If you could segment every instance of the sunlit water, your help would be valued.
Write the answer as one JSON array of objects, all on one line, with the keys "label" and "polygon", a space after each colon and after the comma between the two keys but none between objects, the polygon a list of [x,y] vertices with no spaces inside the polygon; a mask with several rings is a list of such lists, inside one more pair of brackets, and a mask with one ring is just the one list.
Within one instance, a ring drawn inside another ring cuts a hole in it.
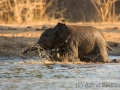
[{"label": "sunlit water", "polygon": [[[5,58],[1,57],[0,60],[0,90],[89,90],[120,90],[120,64],[118,63],[99,64],[78,65],[72,64],[62,64],[46,65],[40,62],[39,58],[34,57],[34,58],[25,60],[18,58],[11,59],[9,58]],[[110,56],[110,59],[112,59],[116,58],[120,60],[120,56]],[[33,62],[34,60],[34,64]]]}]

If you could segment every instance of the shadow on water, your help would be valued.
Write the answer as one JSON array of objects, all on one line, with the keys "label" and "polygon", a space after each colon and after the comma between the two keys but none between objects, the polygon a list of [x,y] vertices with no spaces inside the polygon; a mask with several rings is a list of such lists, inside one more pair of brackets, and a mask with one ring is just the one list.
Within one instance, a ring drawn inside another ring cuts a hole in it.
[{"label": "shadow on water", "polygon": [[[45,65],[43,62],[42,64],[38,57],[34,57],[31,59],[22,60],[19,58],[12,59],[0,57],[0,90],[43,90],[47,90],[45,89],[52,90],[57,90],[55,89],[64,90],[75,90],[79,89],[88,90],[89,87],[89,90],[102,90],[100,89],[109,90],[111,89],[115,90],[119,90],[120,86],[120,64],[118,63],[97,64],[85,64],[87,65],[81,64],[63,64]],[[109,56],[110,59],[115,59],[115,58],[120,60],[120,56]]]}]

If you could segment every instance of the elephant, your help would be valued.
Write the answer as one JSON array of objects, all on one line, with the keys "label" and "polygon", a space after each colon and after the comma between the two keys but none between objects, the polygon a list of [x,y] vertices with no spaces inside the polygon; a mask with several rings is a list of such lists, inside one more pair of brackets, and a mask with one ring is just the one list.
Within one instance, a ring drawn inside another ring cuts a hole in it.
[{"label": "elephant", "polygon": [[55,32],[54,30],[53,32],[53,28],[47,28],[41,35],[37,43],[36,43],[32,46],[29,47],[22,52],[23,53],[19,55],[22,57],[23,57],[23,55],[31,51],[39,50],[37,51],[39,52],[40,51],[44,51],[44,50],[48,51],[49,49],[49,53],[46,54],[50,54],[48,55],[51,60],[55,60],[54,59],[59,61],[61,59],[58,58],[56,53],[59,53],[55,51],[57,50],[53,50],[54,48],[54,44],[53,46],[56,37]]},{"label": "elephant", "polygon": [[[112,51],[113,50],[107,43],[102,33],[97,29],[91,26],[81,26],[71,25],[67,25],[63,23],[58,22],[57,25],[54,26],[54,28],[50,28],[45,30],[40,37],[37,43],[42,49],[47,50],[58,49],[59,58],[56,53],[55,57],[61,61],[63,61],[61,57],[67,57],[66,59],[71,62],[72,62],[79,59],[81,61],[88,61],[88,62],[92,61],[96,63],[99,62],[107,63],[111,61],[109,59],[108,57],[107,48]],[[32,49],[28,49],[23,52],[25,53],[30,50],[36,50],[35,46],[34,48],[33,46]]]}]

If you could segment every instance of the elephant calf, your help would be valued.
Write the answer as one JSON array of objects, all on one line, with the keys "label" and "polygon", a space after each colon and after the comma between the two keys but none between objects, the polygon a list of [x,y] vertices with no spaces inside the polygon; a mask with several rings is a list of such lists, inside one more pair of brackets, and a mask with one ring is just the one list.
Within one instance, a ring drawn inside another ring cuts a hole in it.
[{"label": "elephant calf", "polygon": [[106,42],[106,41],[103,36],[100,32],[100,31],[95,28],[94,28],[90,26],[80,26],[66,25],[62,23],[58,23],[54,28],[53,31],[56,31],[56,37],[54,42],[55,42],[53,47],[56,48],[61,48],[64,53],[65,56],[68,57],[68,60],[71,61],[75,60],[79,58],[81,60],[92,60],[94,62],[110,62],[109,58],[108,57],[107,48],[112,51],[112,50],[108,45]]},{"label": "elephant calf", "polygon": [[[102,62],[107,63],[105,62],[110,62],[109,57],[108,59],[107,47],[110,50],[112,50],[108,45],[105,40],[103,36],[100,32],[100,31],[90,26],[79,26],[67,25],[62,23],[58,23],[54,28],[50,28],[45,30],[40,37],[40,38],[37,43],[42,49],[47,50],[55,49],[59,49],[58,54],[59,52],[60,58],[59,56],[58,59],[62,59],[60,57],[67,57],[68,61],[73,61],[79,59],[82,61],[88,60],[89,61],[98,62]],[[31,48],[30,50],[34,50],[37,48],[33,47],[33,49]],[[26,52],[28,50],[25,50],[25,54]],[[60,60],[62,61],[64,60]]]}]

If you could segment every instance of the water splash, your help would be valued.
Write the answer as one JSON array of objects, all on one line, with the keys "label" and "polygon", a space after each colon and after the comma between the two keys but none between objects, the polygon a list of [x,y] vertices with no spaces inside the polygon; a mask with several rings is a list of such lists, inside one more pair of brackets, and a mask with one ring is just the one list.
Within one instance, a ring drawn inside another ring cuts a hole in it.
[{"label": "water splash", "polygon": [[[24,60],[19,58],[9,59],[11,58],[5,58],[1,57],[0,60],[0,90],[23,90],[43,90],[50,89],[48,90],[58,89],[65,90],[67,89],[72,90],[81,89],[88,90],[99,90],[103,89],[107,90],[112,89],[119,90],[120,87],[118,86],[114,87],[106,86],[103,87],[102,85],[109,85],[112,83],[116,85],[120,83],[120,67],[119,63],[97,64],[71,64],[59,63],[55,64],[44,59],[45,60],[40,60],[40,59],[36,57],[30,58]],[[110,56],[111,59],[117,58],[120,59],[119,57],[115,56],[114,57]],[[94,84],[93,87],[91,86],[88,87],[87,84],[90,85]],[[98,85],[99,84],[102,86],[98,87],[94,85]]]}]

